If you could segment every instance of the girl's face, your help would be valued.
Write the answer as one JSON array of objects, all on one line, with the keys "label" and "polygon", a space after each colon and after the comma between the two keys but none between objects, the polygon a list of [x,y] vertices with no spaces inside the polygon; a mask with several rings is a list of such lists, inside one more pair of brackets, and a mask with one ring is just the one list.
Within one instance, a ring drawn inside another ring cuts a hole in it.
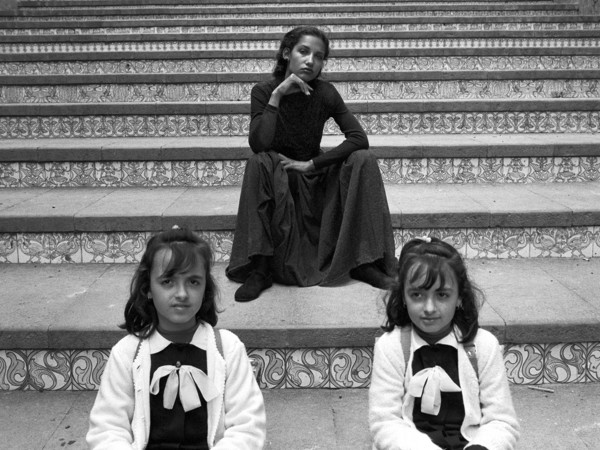
[{"label": "girl's face", "polygon": [[436,334],[447,328],[452,321],[457,307],[461,304],[458,294],[458,284],[454,272],[447,267],[444,272],[445,283],[442,286],[439,277],[429,289],[425,289],[422,287],[425,283],[426,273],[424,273],[412,282],[408,281],[412,278],[413,269],[408,269],[404,287],[403,296],[409,316],[413,324],[425,333]]},{"label": "girl's face", "polygon": [[206,285],[206,270],[204,261],[200,259],[192,269],[186,272],[173,274],[170,278],[163,275],[170,261],[171,255],[171,249],[161,249],[154,255],[150,276],[150,288],[149,297],[152,299],[157,312],[160,327],[166,331],[181,331],[191,328],[196,322],[196,316],[202,304]]},{"label": "girl's face", "polygon": [[286,78],[293,73],[304,81],[307,82],[311,81],[319,75],[324,65],[325,49],[325,45],[321,39],[315,36],[309,35],[303,35],[291,51],[288,49],[284,49],[283,55],[288,61],[286,73]]}]

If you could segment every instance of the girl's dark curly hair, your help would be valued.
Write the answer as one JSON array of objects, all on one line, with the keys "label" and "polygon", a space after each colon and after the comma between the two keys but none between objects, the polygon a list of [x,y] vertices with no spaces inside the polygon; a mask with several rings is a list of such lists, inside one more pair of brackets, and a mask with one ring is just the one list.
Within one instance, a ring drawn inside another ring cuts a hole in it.
[{"label": "girl's dark curly hair", "polygon": [[126,329],[129,333],[142,338],[148,337],[158,325],[158,316],[152,299],[148,297],[150,286],[150,276],[155,255],[162,249],[170,249],[171,257],[163,275],[170,277],[175,274],[189,271],[202,259],[206,269],[204,298],[200,309],[196,315],[196,320],[201,320],[215,326],[218,319],[216,302],[217,294],[217,287],[211,272],[213,264],[213,254],[210,245],[190,230],[175,228],[154,235],[149,241],[145,252],[131,282],[129,299],[126,304],[124,314],[126,322],[119,327]]},{"label": "girl's dark curly hair", "polygon": [[[417,280],[424,280],[420,288],[429,289],[440,279],[441,286],[445,284],[445,276],[450,269],[454,274],[458,283],[458,295],[461,301],[461,308],[457,309],[452,322],[458,327],[462,335],[461,342],[468,342],[474,338],[479,327],[478,320],[479,309],[484,299],[483,292],[470,280],[463,260],[455,248],[451,245],[435,237],[413,239],[406,243],[401,252],[398,268],[397,282],[388,294],[386,300],[386,323],[382,328],[386,331],[391,331],[396,326],[404,326],[412,323],[403,297],[404,287],[407,281],[413,283]],[[411,279],[407,280],[408,275]]]},{"label": "girl's dark curly hair", "polygon": [[302,26],[293,29],[286,33],[281,41],[280,46],[275,58],[276,60],[276,64],[273,71],[273,76],[276,78],[281,78],[285,77],[288,64],[288,60],[284,59],[284,52],[287,48],[291,52],[292,50],[298,43],[302,37],[308,35],[317,37],[323,41],[325,49],[324,60],[327,60],[329,54],[330,48],[329,40],[323,31],[315,27]]}]

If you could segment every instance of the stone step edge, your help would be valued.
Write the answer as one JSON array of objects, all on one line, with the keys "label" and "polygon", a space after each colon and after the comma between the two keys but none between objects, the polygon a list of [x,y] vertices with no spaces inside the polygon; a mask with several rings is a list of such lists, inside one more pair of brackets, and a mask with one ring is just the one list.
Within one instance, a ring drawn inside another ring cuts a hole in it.
[{"label": "stone step edge", "polygon": [[[600,79],[600,69],[539,69],[537,70],[495,70],[491,71],[471,70],[450,71],[436,70],[417,71],[411,70],[381,72],[377,71],[356,71],[352,72],[332,71],[325,71],[321,74],[323,79],[333,82],[373,81],[389,82],[479,80],[510,81],[515,80]],[[270,79],[270,73],[248,72],[208,72],[204,73],[155,73],[147,74],[135,73],[115,74],[23,75],[0,75],[0,86],[55,85],[105,84],[161,83],[167,84],[188,83],[243,83],[258,82]]]},{"label": "stone step edge", "polygon": [[[380,113],[480,112],[522,112],[583,111],[598,112],[600,108],[600,99],[572,99],[553,98],[545,99],[506,100],[502,99],[478,100],[433,99],[429,100],[373,100],[363,101],[347,100],[346,104],[353,113],[375,114]],[[0,104],[0,116],[76,116],[99,115],[151,115],[203,115],[222,114],[226,115],[250,113],[250,104],[246,101],[231,102],[227,101],[218,101],[214,102],[194,102],[110,103],[96,103],[92,104],[74,103],[40,104]]]},{"label": "stone step edge", "polygon": [[[0,140],[0,163],[18,162],[141,161],[200,161],[245,160],[252,154],[246,136],[209,136],[205,137],[169,138],[162,137],[142,138],[100,138],[14,139]],[[600,134],[572,134],[472,135],[369,135],[370,149],[377,159],[422,158],[478,158],[600,156]],[[322,141],[322,148],[326,151],[339,144],[342,135],[325,135]]]},{"label": "stone step edge", "polygon": [[[33,28],[37,29],[50,28],[110,28],[133,27],[202,26],[233,26],[237,25],[250,26],[280,26],[287,25],[291,27],[298,24],[298,18],[276,18],[270,17],[259,18],[249,17],[247,18],[229,18],[167,19],[163,18],[130,20],[85,20],[79,21],[75,24],[58,20],[54,21],[44,20],[37,21],[0,20],[0,28],[11,29],[26,29]],[[310,19],[313,26],[320,26],[348,24],[375,24],[379,25],[392,24],[422,24],[427,23],[436,24],[501,23],[552,23],[556,22],[565,23],[579,22],[583,23],[597,22],[599,16],[593,15],[545,15],[516,16],[406,16],[384,17],[379,16],[349,17],[323,17],[323,13]]]},{"label": "stone step edge", "polygon": [[[120,264],[54,265],[20,265],[0,264],[0,271],[6,281],[0,301],[5,312],[1,319],[0,349],[86,349],[109,348],[125,333],[116,326],[121,322],[133,266],[124,268]],[[504,344],[540,344],[590,342],[600,342],[600,311],[594,274],[600,273],[600,259],[585,260],[506,260],[467,261],[471,275],[486,294],[486,301],[480,315],[480,325],[491,331]],[[220,305],[219,326],[232,330],[251,348],[267,348],[372,347],[384,321],[384,291],[350,280],[336,287],[302,287],[274,285],[253,302],[241,304],[233,301],[233,293],[240,285],[225,279],[225,263],[218,263],[213,271],[220,291]],[[502,280],[511,279],[510,285]]]},{"label": "stone step edge", "polygon": [[[168,229],[175,225],[206,231],[234,231],[241,186],[221,186],[217,187],[116,187],[21,188],[0,189],[0,233],[63,233],[86,232],[154,231]],[[540,227],[544,228],[587,227],[600,225],[600,182],[580,182],[576,183],[516,184],[386,184],[385,188],[393,227],[399,229],[464,228],[472,229]]]},{"label": "stone step edge", "polygon": [[[66,35],[58,34],[30,35],[0,35],[0,43],[8,44],[47,43],[79,43],[142,42],[171,41],[184,42],[188,41],[197,42],[231,41],[242,42],[279,41],[282,36],[282,32],[242,32],[230,33],[226,32],[212,33],[156,33],[140,32],[142,33],[104,34],[70,34]],[[423,31],[332,31],[328,33],[328,38],[334,42],[331,48],[335,48],[335,41],[343,39],[370,40],[400,39],[421,40],[452,39],[466,39],[489,38],[493,39],[516,38],[542,39],[549,38],[568,38],[577,39],[598,37],[598,30],[483,30],[433,31],[425,30]]]},{"label": "stone step edge", "polygon": [[[26,9],[20,8],[17,12],[17,17],[87,16],[160,15],[209,14],[263,14],[306,13],[315,12],[320,14],[340,12],[339,6],[317,4],[311,5],[296,3],[295,5],[243,6],[228,7],[216,6],[193,6],[174,8],[167,5],[161,7],[154,5],[144,8],[96,8],[92,7],[72,9],[68,7],[62,8],[32,8]],[[533,3],[524,2],[512,4],[500,1],[479,4],[435,3],[435,11],[479,11],[483,12],[494,11],[555,11],[574,12],[578,11],[578,4],[563,4],[550,1]],[[431,4],[408,3],[401,5],[370,5],[366,4],[356,5],[347,5],[343,8],[345,13],[356,12],[379,12],[383,13],[417,11],[428,11],[433,10]]]},{"label": "stone step edge", "polygon": [[[94,7],[117,6],[129,7],[134,6],[155,6],[178,5],[198,5],[198,0],[94,0]],[[90,0],[19,0],[18,6],[31,8],[38,7],[48,8],[49,7],[66,7],[89,6]],[[229,6],[236,4],[243,5],[265,4],[265,0],[206,0],[205,4],[217,5],[222,4]],[[525,4],[548,3],[548,0],[512,0],[501,2],[498,0],[475,0],[479,3],[512,3]],[[277,0],[277,4],[312,4],[335,3],[335,1],[313,0],[308,0],[300,2],[297,0]],[[393,3],[422,3],[427,4],[436,3],[429,0],[400,0]],[[343,3],[357,3],[364,4],[364,0],[344,0]],[[473,0],[452,0],[451,3],[473,3]],[[576,1],[567,0],[561,3],[576,4]]]},{"label": "stone step edge", "polygon": [[[28,53],[0,53],[4,62],[44,62],[67,61],[123,60],[127,59],[144,60],[212,59],[216,58],[233,59],[273,59],[275,51],[271,49],[259,50],[242,50],[209,50],[163,51],[159,50],[147,51],[91,52],[50,52]],[[579,47],[573,46],[556,48],[552,47],[539,47],[535,48],[517,47],[466,48],[462,47],[440,48],[416,48],[346,49],[332,50],[329,58],[398,57],[442,57],[455,56],[459,57],[480,56],[600,56],[600,47]]]}]

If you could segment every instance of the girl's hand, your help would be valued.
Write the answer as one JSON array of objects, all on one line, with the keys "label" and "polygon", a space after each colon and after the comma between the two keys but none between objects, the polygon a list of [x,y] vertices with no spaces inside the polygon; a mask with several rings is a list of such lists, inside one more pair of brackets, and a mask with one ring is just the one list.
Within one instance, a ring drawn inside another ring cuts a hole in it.
[{"label": "girl's hand", "polygon": [[312,160],[306,161],[297,161],[289,158],[281,154],[279,154],[283,168],[287,170],[293,170],[304,173],[314,170],[314,164]]}]

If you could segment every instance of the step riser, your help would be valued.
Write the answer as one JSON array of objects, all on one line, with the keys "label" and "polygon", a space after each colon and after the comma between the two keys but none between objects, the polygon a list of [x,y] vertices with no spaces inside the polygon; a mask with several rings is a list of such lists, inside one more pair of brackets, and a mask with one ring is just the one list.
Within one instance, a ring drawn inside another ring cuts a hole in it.
[{"label": "step riser", "polygon": [[[181,26],[177,21],[171,26],[158,25],[136,26],[134,21],[131,26],[125,27],[121,26],[89,27],[84,28],[57,26],[53,27],[35,28],[43,24],[31,24],[29,28],[6,29],[0,29],[0,36],[14,36],[65,35],[74,36],[83,35],[132,34],[213,33],[243,33],[276,32],[283,34],[290,30],[296,24],[282,25],[207,25]],[[364,31],[371,32],[375,31],[382,32],[441,31],[560,31],[596,30],[600,28],[600,24],[591,22],[575,22],[571,23],[555,22],[534,22],[523,23],[517,22],[495,23],[430,23],[364,24],[318,24],[319,28],[327,32],[355,32]]]},{"label": "step riser", "polygon": [[[262,389],[303,388],[367,388],[370,384],[373,347],[356,347],[358,348],[249,349],[248,354],[252,362],[257,380]],[[110,350],[20,350],[0,350],[0,391],[17,390],[97,390]],[[563,344],[534,344],[504,345],[504,360],[509,382],[522,385],[542,385],[548,383],[575,383],[600,382],[600,342],[582,342]]]},{"label": "step riser", "polygon": [[[93,187],[148,187],[171,186],[183,187],[202,186],[224,186],[241,185],[246,161],[238,159],[217,161],[114,161],[92,162],[49,162],[45,163],[27,162],[0,163],[0,188]],[[600,181],[600,156],[565,156],[561,157],[469,158],[384,158],[378,160],[384,182],[391,184],[460,184],[477,183],[481,184],[570,183]]]},{"label": "step riser", "polygon": [[[249,116],[245,114],[195,115],[172,114],[167,116],[157,115],[153,116],[139,115],[116,116],[112,115],[23,117],[0,116],[0,139],[79,138],[160,137],[247,136],[249,128]],[[449,112],[405,113],[379,113],[355,115],[368,135],[469,134],[519,134],[542,133],[596,133],[600,131],[600,111],[570,111]],[[334,122],[328,121],[324,128],[324,134],[340,134]]]},{"label": "step riser", "polygon": [[[345,100],[385,100],[488,99],[549,99],[560,98],[581,99],[600,98],[600,84],[597,79],[575,80],[571,79],[541,80],[474,80],[395,82],[375,81],[353,82],[336,82],[335,86]],[[157,83],[143,84],[98,84],[93,82],[85,85],[58,85],[6,86],[0,87],[0,104],[65,103],[120,103],[189,102],[250,101],[250,92],[255,83],[192,83],[170,84]]]},{"label": "step riser", "polygon": [[[521,56],[479,56],[415,57],[332,58],[327,61],[326,71],[339,72],[371,71],[376,72],[405,71],[457,71],[470,70],[487,71],[512,70],[600,70],[600,57],[595,55],[567,56]],[[270,73],[274,65],[273,57],[261,59],[220,59],[144,60],[99,61],[71,61],[57,62],[49,61],[0,63],[0,75],[42,75],[87,74],[119,74],[216,73]]]},{"label": "step riser", "polygon": [[[62,43],[32,43],[0,44],[0,53],[10,54],[53,53],[106,52],[193,51],[229,51],[242,50],[246,51],[261,50],[269,50],[276,52],[279,46],[279,41],[212,41],[207,42],[191,41],[129,42]],[[423,49],[474,48],[571,48],[576,47],[595,48],[600,47],[600,39],[592,38],[578,38],[571,38],[466,38],[412,39],[383,39],[373,40],[361,39],[337,40],[331,45],[332,51],[347,49]]]},{"label": "step riser", "polygon": [[[397,256],[405,242],[415,237],[433,235],[452,243],[463,257],[469,259],[536,258],[600,258],[600,226],[564,227],[549,227],[510,228],[446,228],[394,229],[394,236]],[[114,263],[133,264],[138,263],[153,232],[77,232],[75,233],[0,233],[0,263],[23,264],[49,264]],[[228,262],[233,240],[233,230],[224,231],[202,231],[198,232],[213,246],[216,262]]]}]

